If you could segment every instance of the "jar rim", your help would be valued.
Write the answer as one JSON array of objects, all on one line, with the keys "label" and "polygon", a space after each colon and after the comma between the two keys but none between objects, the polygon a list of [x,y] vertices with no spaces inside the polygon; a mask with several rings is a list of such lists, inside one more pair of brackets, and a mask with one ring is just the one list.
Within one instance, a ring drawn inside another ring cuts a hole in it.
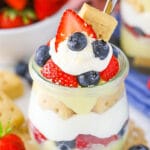
[{"label": "jar rim", "polygon": [[51,82],[45,78],[39,73],[37,69],[38,67],[37,68],[34,66],[37,66],[34,60],[34,57],[32,56],[29,62],[29,71],[33,80],[35,80],[44,84],[47,86],[51,86],[50,85],[58,88],[62,88],[67,90],[70,89],[87,89],[99,87],[102,87],[117,83],[120,83],[120,81],[125,80],[125,79],[128,74],[129,68],[129,64],[128,60],[126,56],[122,51],[121,49],[114,45],[115,44],[110,43],[112,46],[113,47],[118,51],[118,57],[120,69],[116,76],[107,82],[106,82],[102,84],[90,87],[77,87],[79,88],[73,87],[68,87],[57,84],[55,84]]}]

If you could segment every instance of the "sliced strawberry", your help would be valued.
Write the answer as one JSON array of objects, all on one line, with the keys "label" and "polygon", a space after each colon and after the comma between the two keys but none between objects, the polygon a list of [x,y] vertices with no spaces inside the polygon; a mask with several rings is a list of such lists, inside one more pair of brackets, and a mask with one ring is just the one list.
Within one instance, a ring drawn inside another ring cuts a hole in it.
[{"label": "sliced strawberry", "polygon": [[36,13],[39,20],[45,19],[47,17],[52,15],[62,7],[68,0],[34,0],[34,8]]},{"label": "sliced strawberry", "polygon": [[22,18],[18,13],[18,12],[12,9],[4,9],[0,14],[0,28],[11,28],[23,26],[23,23]]},{"label": "sliced strawberry", "polygon": [[112,57],[109,64],[106,69],[101,72],[100,73],[101,80],[102,79],[106,81],[110,80],[111,79],[118,73],[119,69],[119,63],[116,57],[114,56],[112,56]]},{"label": "sliced strawberry", "polygon": [[27,0],[4,0],[9,6],[17,10],[23,10],[27,4]]},{"label": "sliced strawberry", "polygon": [[34,137],[39,144],[47,140],[47,139],[35,126],[30,122],[29,121],[29,125],[31,129],[31,133],[32,132]]},{"label": "sliced strawberry", "polygon": [[74,76],[68,74],[64,72],[63,72],[50,58],[45,65],[44,65],[42,70],[41,71],[42,74],[45,78],[50,79],[51,82],[64,86],[73,87],[77,87],[78,85],[77,78]]},{"label": "sliced strawberry", "polygon": [[58,28],[56,37],[55,46],[56,50],[57,50],[59,43],[63,41],[70,35],[75,32],[85,32],[90,36],[94,38],[96,38],[96,35],[94,31],[91,26],[86,23],[78,14],[77,16],[77,13],[72,10],[69,9],[65,11],[62,17]]},{"label": "sliced strawberry", "polygon": [[92,144],[100,144],[106,146],[110,143],[117,140],[118,138],[118,136],[116,135],[110,136],[112,137],[104,138],[100,138],[90,135],[86,135],[80,134],[82,135],[78,135],[76,139],[76,148],[82,149],[83,148],[88,148],[88,147],[90,148]]}]

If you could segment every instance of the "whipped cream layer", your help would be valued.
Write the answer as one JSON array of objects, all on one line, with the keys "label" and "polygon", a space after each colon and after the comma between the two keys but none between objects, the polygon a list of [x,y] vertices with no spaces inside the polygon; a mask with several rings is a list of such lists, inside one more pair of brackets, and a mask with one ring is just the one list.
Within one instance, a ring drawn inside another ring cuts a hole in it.
[{"label": "whipped cream layer", "polygon": [[59,44],[59,46],[56,53],[55,46],[55,39],[52,40],[50,44],[50,54],[52,59],[56,65],[57,65],[65,72],[72,75],[77,75],[90,71],[96,71],[100,72],[104,70],[108,65],[112,56],[113,52],[111,45],[109,43],[109,52],[107,56],[104,60],[100,60],[99,58],[94,56],[92,45],[92,42],[96,39],[86,36],[87,38],[87,45],[83,50],[76,52],[78,51],[73,51],[68,48],[67,43],[67,39]]},{"label": "whipped cream layer", "polygon": [[150,12],[138,12],[125,0],[123,0],[121,4],[121,14],[124,22],[129,25],[131,26],[138,27],[143,30],[145,34],[150,34]]},{"label": "whipped cream layer", "polygon": [[45,110],[40,107],[38,100],[34,91],[32,91],[30,104],[29,111],[29,118],[35,127],[47,138],[51,140],[58,141],[62,141],[73,140],[77,135],[82,134],[90,134],[100,138],[106,138],[118,133],[128,118],[128,106],[125,91],[121,99],[108,110],[105,112],[101,114],[99,114],[91,112],[87,114],[83,115],[75,115],[72,117],[66,120],[61,119],[57,114],[49,110]]}]

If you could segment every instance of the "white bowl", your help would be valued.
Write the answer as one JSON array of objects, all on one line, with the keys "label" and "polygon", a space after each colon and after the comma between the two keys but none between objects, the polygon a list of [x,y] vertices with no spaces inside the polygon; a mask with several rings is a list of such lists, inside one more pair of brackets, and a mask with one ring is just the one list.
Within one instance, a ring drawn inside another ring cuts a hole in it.
[{"label": "white bowl", "polygon": [[38,47],[43,44],[46,44],[48,40],[55,36],[58,24],[63,11],[64,11],[65,7],[63,7],[58,13],[42,21],[40,21],[31,25],[26,26],[24,27],[9,29],[0,29],[0,65],[7,64],[13,64],[20,60],[25,59],[29,59],[29,58],[35,50]]}]

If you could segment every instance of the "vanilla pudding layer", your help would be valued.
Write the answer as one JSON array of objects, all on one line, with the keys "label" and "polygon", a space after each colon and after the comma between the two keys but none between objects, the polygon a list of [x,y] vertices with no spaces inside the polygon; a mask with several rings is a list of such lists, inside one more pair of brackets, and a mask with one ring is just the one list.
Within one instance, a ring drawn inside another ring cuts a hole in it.
[{"label": "vanilla pudding layer", "polygon": [[123,95],[117,103],[112,107],[108,110],[100,114],[92,112],[90,112],[86,114],[78,114],[66,120],[60,118],[57,114],[50,110],[43,110],[39,104],[39,99],[38,101],[37,94],[33,91],[32,91],[30,104],[29,111],[29,118],[35,127],[48,139],[55,141],[66,141],[75,139],[76,136],[80,134],[90,134],[100,138],[105,138],[109,137],[118,133],[128,118],[128,110],[127,101],[125,93]]},{"label": "vanilla pudding layer", "polygon": [[134,62],[133,62],[135,66],[139,66],[150,67],[150,38],[145,38],[141,36],[142,37],[135,37],[132,33],[131,34],[125,26],[122,26],[121,29],[121,44],[122,48],[128,56],[132,57],[133,59],[134,57]]},{"label": "vanilla pudding layer", "polygon": [[137,27],[141,29],[142,29],[142,30],[145,34],[150,35],[150,11],[148,11],[138,12],[131,4],[126,1],[128,0],[122,0],[121,5],[121,15],[124,22],[128,25],[133,27]]}]

